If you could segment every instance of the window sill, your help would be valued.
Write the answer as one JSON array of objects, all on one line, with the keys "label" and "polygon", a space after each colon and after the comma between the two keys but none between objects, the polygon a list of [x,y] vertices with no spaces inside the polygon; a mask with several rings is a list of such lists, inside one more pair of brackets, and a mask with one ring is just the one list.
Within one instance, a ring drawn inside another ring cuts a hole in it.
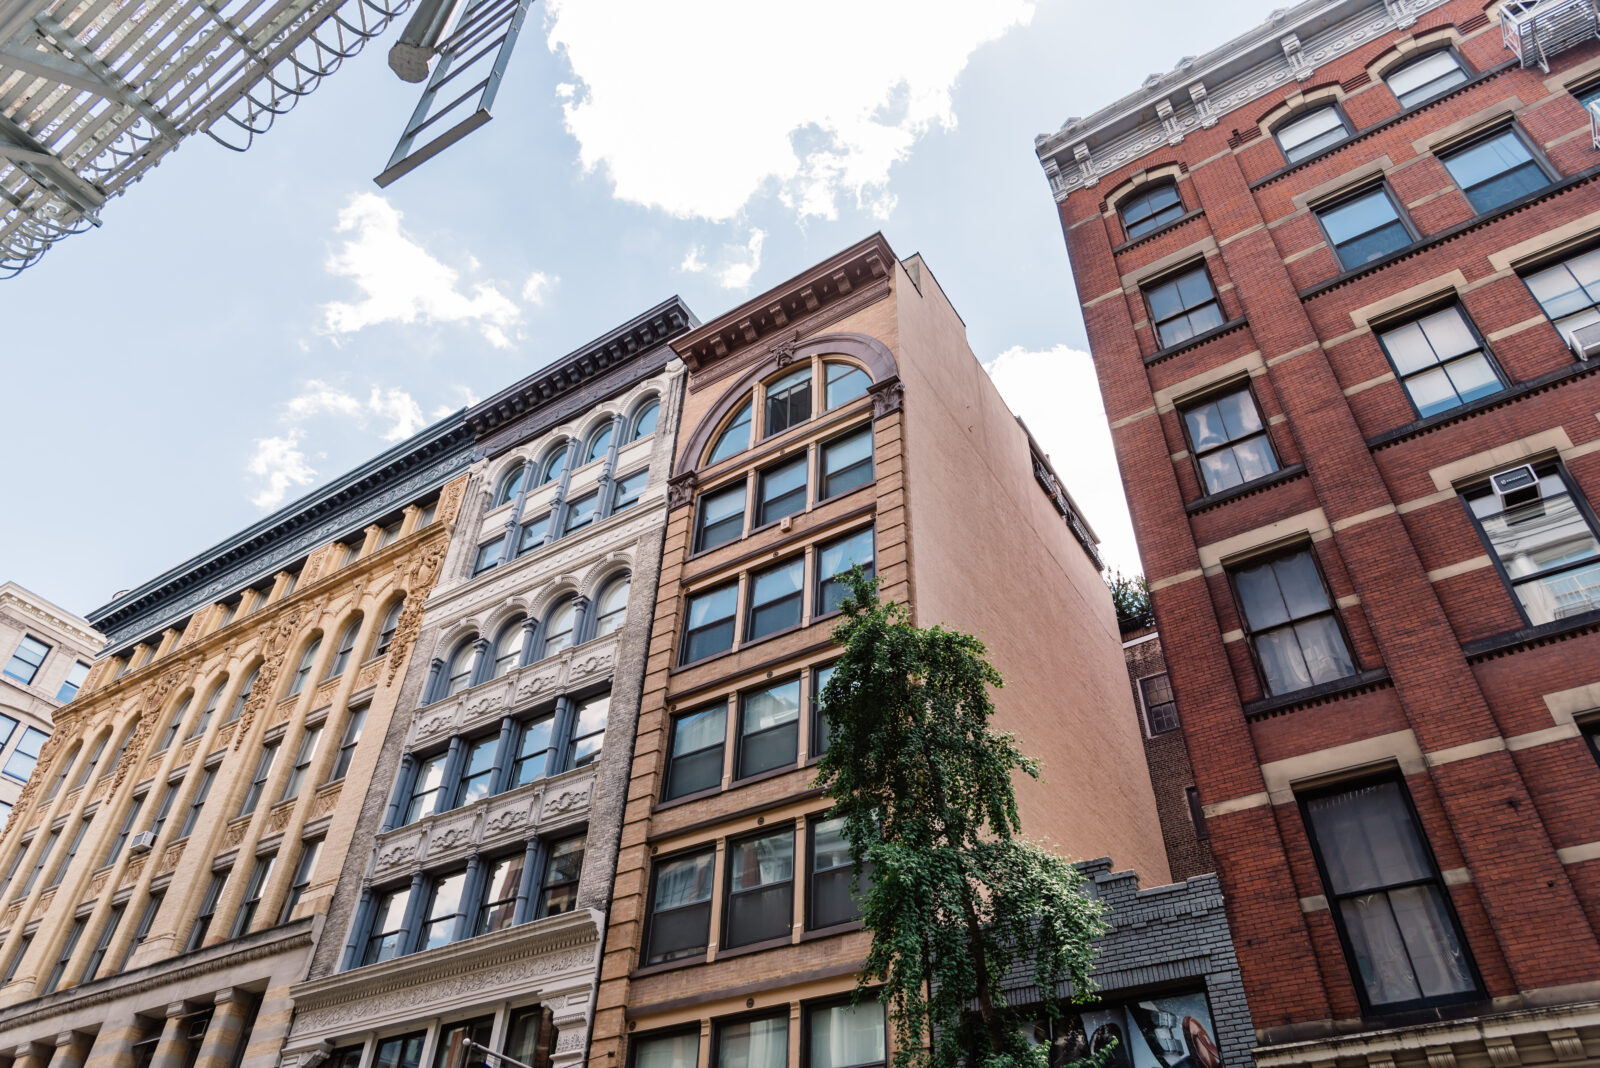
[{"label": "window sill", "polygon": [[777,638],[804,630],[807,625],[803,622],[763,635],[758,638],[742,643],[735,647],[690,662],[678,664],[670,670],[673,674],[701,666],[763,644]]},{"label": "window sill", "polygon": [[708,963],[703,955],[701,956],[637,967],[627,974],[630,979],[679,970],[692,967],[703,967]]},{"label": "window sill", "polygon": [[744,945],[725,949],[719,946],[714,961],[719,962],[726,960],[781,948],[792,945],[792,929],[791,932],[782,936]]},{"label": "window sill", "polygon": [[1490,212],[1480,214],[1436,234],[1426,236],[1378,259],[1346,271],[1326,281],[1299,291],[1297,295],[1302,302],[1313,299],[1407,258],[1460,237],[1502,217],[1512,214],[1600,177],[1600,167],[1593,167],[1558,180],[1545,187]]},{"label": "window sill", "polygon": [[1207,331],[1201,333],[1176,344],[1159,349],[1143,358],[1144,365],[1150,366],[1201,346],[1244,327],[1247,323],[1246,317],[1239,316]]},{"label": "window sill", "polygon": [[1221,492],[1201,497],[1184,505],[1186,513],[1192,515],[1207,511],[1239,498],[1250,496],[1279,484],[1296,480],[1305,474],[1305,464],[1295,463],[1265,476],[1246,482]]},{"label": "window sill", "polygon": [[729,782],[727,787],[718,786],[701,790],[674,798],[657,802],[652,809],[652,813],[679,807],[688,803],[705,800],[736,791],[744,787],[790,774],[807,766],[796,762]]},{"label": "window sill", "polygon": [[1424,418],[1367,439],[1366,444],[1369,450],[1377,451],[1402,442],[1559,386],[1600,369],[1600,363],[1577,362],[1513,386],[1491,395],[1444,412]]},{"label": "window sill", "polygon": [[1119,255],[1160,237],[1176,229],[1197,218],[1203,217],[1205,213],[1204,208],[1197,208],[1182,215],[1176,219],[1154,230],[1123,242],[1112,249],[1113,255]]},{"label": "window sill", "polygon": [[1526,627],[1466,643],[1462,647],[1462,654],[1471,662],[1493,659],[1506,654],[1580,636],[1600,630],[1600,609],[1568,618]]},{"label": "window sill", "polygon": [[1243,710],[1247,720],[1265,718],[1341,699],[1391,685],[1389,674],[1385,667],[1357,673],[1342,679],[1278,696],[1244,703]]},{"label": "window sill", "polygon": [[835,937],[865,930],[864,924],[859,920],[855,920],[822,928],[808,929],[801,934],[800,939],[801,943],[827,938]]}]

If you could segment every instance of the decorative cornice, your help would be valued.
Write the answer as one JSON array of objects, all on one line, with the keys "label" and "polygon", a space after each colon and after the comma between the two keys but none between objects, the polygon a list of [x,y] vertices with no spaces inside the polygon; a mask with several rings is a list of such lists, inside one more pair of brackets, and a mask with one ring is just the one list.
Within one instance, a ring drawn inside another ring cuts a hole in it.
[{"label": "decorative cornice", "polygon": [[0,583],[0,610],[9,609],[21,617],[36,619],[82,642],[84,647],[92,653],[104,643],[104,637],[85,620],[14,582]]},{"label": "decorative cornice", "polygon": [[884,295],[895,255],[881,233],[877,233],[672,342],[672,347],[682,357],[692,373],[698,374],[711,364],[735,361],[739,354],[756,347],[784,356],[784,347],[818,326],[833,308],[849,300],[863,288],[881,282]]},{"label": "decorative cornice", "polygon": [[1140,90],[1085,118],[1069,118],[1057,132],[1035,138],[1036,151],[1058,202],[1079,189],[1094,186],[1101,177],[1162,146],[1178,144],[1190,133],[1217,125],[1221,118],[1247,103],[1288,86],[1309,81],[1318,68],[1396,30],[1413,25],[1418,16],[1443,5],[1443,0],[1307,0],[1291,8],[1275,10],[1265,23],[1202,56],[1184,58],[1171,73],[1149,75]]}]

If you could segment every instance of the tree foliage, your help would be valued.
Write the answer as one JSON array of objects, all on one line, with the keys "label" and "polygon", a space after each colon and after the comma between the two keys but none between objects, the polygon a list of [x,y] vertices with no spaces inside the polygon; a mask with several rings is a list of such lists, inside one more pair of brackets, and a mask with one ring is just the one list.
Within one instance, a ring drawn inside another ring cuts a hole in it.
[{"label": "tree foliage", "polygon": [[1151,627],[1156,624],[1151,606],[1147,582],[1142,575],[1124,575],[1118,570],[1106,576],[1105,580],[1110,591],[1120,627],[1123,632]]},{"label": "tree foliage", "polygon": [[1024,754],[1012,735],[991,730],[992,690],[1003,685],[977,637],[942,627],[915,628],[904,605],[878,602],[875,582],[856,573],[834,636],[844,651],[820,697],[831,741],[818,766],[818,783],[829,791],[855,856],[864,926],[873,935],[857,994],[879,984],[896,1030],[895,1068],[1044,1068],[1046,1050],[1030,1043],[1005,994],[1005,982],[1045,992],[1043,1013],[1057,1011],[1053,991],[1065,980],[1080,994],[1089,991],[1094,937],[1103,930],[1100,906],[1084,892],[1082,877],[1068,861],[1023,838],[1011,774],[1039,777],[1039,764]]}]

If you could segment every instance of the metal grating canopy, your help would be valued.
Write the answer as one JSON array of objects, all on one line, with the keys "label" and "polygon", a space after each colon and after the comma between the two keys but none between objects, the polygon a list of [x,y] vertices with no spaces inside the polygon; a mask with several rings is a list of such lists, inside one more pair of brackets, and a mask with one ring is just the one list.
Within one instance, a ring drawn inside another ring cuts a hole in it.
[{"label": "metal grating canopy", "polygon": [[99,225],[99,210],[187,137],[201,132],[239,152],[408,7],[413,0],[0,0],[0,277],[10,277],[37,260],[57,239]]}]

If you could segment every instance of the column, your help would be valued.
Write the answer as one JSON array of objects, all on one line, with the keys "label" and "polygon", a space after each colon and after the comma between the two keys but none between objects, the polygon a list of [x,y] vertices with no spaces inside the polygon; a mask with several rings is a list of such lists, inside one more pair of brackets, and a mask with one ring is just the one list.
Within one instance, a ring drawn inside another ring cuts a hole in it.
[{"label": "column", "polygon": [[409,752],[402,756],[382,825],[382,830],[393,829],[397,824],[405,799],[409,795],[416,764],[414,756]]},{"label": "column", "polygon": [[553,776],[563,770],[567,750],[570,744],[574,712],[571,698],[565,695],[558,698],[552,728],[551,747],[547,763],[546,776]]},{"label": "column", "polygon": [[187,1057],[188,1038],[186,1034],[189,1012],[188,1006],[181,1001],[167,1005],[165,1013],[166,1019],[149,1068],[183,1068]]},{"label": "column", "polygon": [[415,935],[420,928],[428,905],[427,896],[427,876],[423,873],[418,871],[411,880],[399,941],[398,957],[411,951]]},{"label": "column", "polygon": [[47,1068],[53,1052],[51,1048],[40,1043],[27,1042],[17,1046],[13,1053],[12,1068]]},{"label": "column", "polygon": [[509,715],[502,718],[492,766],[490,794],[497,794],[505,790],[508,771],[514,760],[513,748],[515,737],[515,719]]},{"label": "column", "polygon": [[477,640],[472,643],[474,651],[473,671],[468,684],[474,686],[488,680],[493,666],[490,638],[481,635]]},{"label": "column", "polygon": [[361,944],[365,933],[370,926],[373,892],[370,886],[363,886],[361,892],[345,947],[341,970],[350,970],[358,965]]},{"label": "column", "polygon": [[93,1036],[69,1030],[62,1032],[57,1036],[54,1054],[49,1062],[49,1068],[83,1068],[84,1064],[93,1041]]},{"label": "column", "polygon": [[440,800],[436,811],[442,812],[454,807],[456,794],[460,779],[465,747],[462,737],[458,735],[451,738],[442,771]]},{"label": "column", "polygon": [[250,995],[232,988],[225,988],[214,995],[214,1012],[206,1030],[194,1068],[227,1068],[232,1063],[251,1008]]},{"label": "column", "polygon": [[533,616],[528,616],[523,623],[524,636],[519,661],[519,666],[525,666],[533,662],[538,635],[539,620]]},{"label": "column", "polygon": [[145,1027],[137,1016],[124,1014],[103,1023],[94,1038],[86,1062],[86,1068],[131,1068],[133,1061],[132,1045],[145,1036]]},{"label": "column", "polygon": [[480,886],[482,878],[482,859],[480,853],[474,852],[469,860],[463,883],[460,905],[460,909],[452,935],[452,941],[460,941],[471,936],[476,920],[476,910],[473,904],[481,899]]},{"label": "column", "polygon": [[610,516],[614,494],[612,488],[614,483],[618,456],[628,424],[626,416],[620,413],[614,416],[611,441],[598,482],[600,496],[597,502],[596,516],[597,520]]},{"label": "column", "polygon": [[513,924],[522,924],[534,918],[533,913],[537,903],[537,891],[543,865],[543,845],[539,838],[531,837],[526,844],[523,866],[517,896]]},{"label": "column", "polygon": [[588,640],[590,636],[586,629],[591,606],[591,600],[584,596],[578,596],[574,602],[573,644],[576,645]]},{"label": "column", "polygon": [[422,693],[422,703],[428,703],[433,700],[437,689],[437,683],[445,668],[444,661],[438,658],[433,658],[430,663],[429,670]]}]

